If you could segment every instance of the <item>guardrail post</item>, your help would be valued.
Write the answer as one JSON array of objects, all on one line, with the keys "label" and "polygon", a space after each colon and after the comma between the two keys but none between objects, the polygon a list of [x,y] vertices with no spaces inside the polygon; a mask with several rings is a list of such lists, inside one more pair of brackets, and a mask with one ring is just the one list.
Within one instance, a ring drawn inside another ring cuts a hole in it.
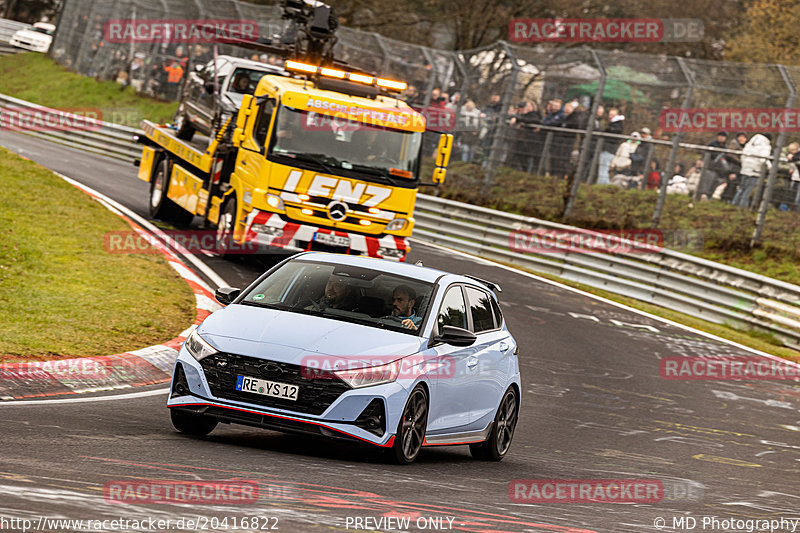
[{"label": "guardrail post", "polygon": [[[601,75],[598,81],[598,85],[594,100],[591,107],[587,123],[586,131],[581,148],[579,159],[578,166],[573,176],[569,196],[562,215],[562,220],[566,220],[572,213],[577,196],[580,184],[583,178],[586,161],[589,155],[598,108],[601,102],[607,76],[605,68],[600,58],[595,50],[591,50],[592,56]],[[597,170],[597,161],[602,145],[603,138],[601,137],[598,142],[597,149],[592,156],[589,174],[586,181],[593,182],[593,178]]]},{"label": "guardrail post", "polygon": [[[760,203],[755,227],[751,241],[750,246],[752,248],[760,244],[767,210],[772,197],[776,177],[782,149],[786,139],[786,132],[784,128],[779,134],[776,145],[773,152],[773,163],[768,175],[765,194]],[[787,112],[794,104],[796,93],[796,89],[792,80],[783,65],[776,65],[789,91],[789,95],[786,102]]]},{"label": "guardrail post", "polygon": [[[667,186],[672,176],[674,169],[676,157],[680,142],[681,132],[679,131],[675,133],[671,147],[666,168],[659,187],[659,194],[652,221],[652,227],[657,228],[660,223],[661,216],[666,199],[667,190]],[[682,58],[677,58],[677,61],[685,77],[689,83],[685,97],[682,103],[682,109],[688,108],[690,103],[695,83],[692,75],[686,66]]]}]

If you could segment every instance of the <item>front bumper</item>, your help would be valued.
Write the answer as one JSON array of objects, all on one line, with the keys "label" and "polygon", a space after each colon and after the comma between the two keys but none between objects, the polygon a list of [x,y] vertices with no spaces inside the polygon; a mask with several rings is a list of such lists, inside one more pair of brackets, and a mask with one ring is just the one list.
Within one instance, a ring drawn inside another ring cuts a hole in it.
[{"label": "front bumper", "polygon": [[[406,258],[409,247],[407,240],[403,237],[388,235],[377,237],[285,221],[279,214],[254,210],[247,216],[246,227],[246,240],[257,242],[259,246],[278,248],[294,252],[315,250],[367,256],[402,261]],[[349,248],[322,244],[314,240],[317,233],[326,234],[349,238],[350,244]]]},{"label": "front bumper", "polygon": [[[343,393],[319,415],[296,412],[287,409],[268,407],[251,402],[218,397],[213,394],[203,367],[182,347],[178,356],[167,403],[168,407],[213,417],[224,422],[236,423],[280,431],[347,439],[367,443],[381,447],[392,447],[394,440],[394,433],[409,392],[398,382],[360,389],[350,389]],[[364,424],[359,422],[374,400],[379,400],[383,408],[383,433],[378,435],[364,428]],[[179,387],[179,372],[183,373],[185,386]]]}]

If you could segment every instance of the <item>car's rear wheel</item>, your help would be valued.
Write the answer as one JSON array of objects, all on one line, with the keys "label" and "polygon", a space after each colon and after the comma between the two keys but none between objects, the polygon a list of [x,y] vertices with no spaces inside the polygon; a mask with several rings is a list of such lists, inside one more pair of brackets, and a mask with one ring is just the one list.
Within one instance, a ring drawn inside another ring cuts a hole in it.
[{"label": "car's rear wheel", "polygon": [[208,417],[175,409],[170,410],[173,427],[180,432],[188,435],[197,436],[203,436],[207,435],[214,430],[219,421]]},{"label": "car's rear wheel", "polygon": [[175,119],[175,126],[177,131],[176,135],[179,139],[186,140],[191,140],[195,133],[195,129],[186,116],[182,108],[180,108],[177,113]]},{"label": "car's rear wheel", "polygon": [[150,193],[149,212],[152,218],[173,222],[179,225],[186,225],[190,223],[194,215],[185,210],[167,198],[169,186],[169,162],[166,158],[162,158],[156,165],[156,169],[151,181]]},{"label": "car's rear wheel", "polygon": [[492,430],[488,439],[484,442],[470,445],[470,452],[475,459],[494,461],[499,461],[505,456],[509,449],[512,441],[518,418],[518,403],[516,391],[513,387],[508,389],[501,402],[496,415]]},{"label": "car's rear wheel", "polygon": [[428,399],[424,387],[418,385],[411,393],[405,407],[398,426],[392,450],[393,459],[400,464],[411,464],[419,454],[424,440],[427,426],[428,406]]}]

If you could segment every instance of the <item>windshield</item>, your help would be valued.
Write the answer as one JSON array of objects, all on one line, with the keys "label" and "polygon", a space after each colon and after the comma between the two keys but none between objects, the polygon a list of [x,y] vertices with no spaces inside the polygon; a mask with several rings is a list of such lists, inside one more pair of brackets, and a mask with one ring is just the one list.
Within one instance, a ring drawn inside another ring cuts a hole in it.
[{"label": "windshield", "polygon": [[240,303],[244,305],[258,306],[323,317],[416,335],[427,312],[433,285],[379,271],[357,267],[301,261],[290,261],[271,274],[250,291]]},{"label": "windshield", "polygon": [[351,121],[341,118],[280,106],[270,150],[270,154],[290,156],[309,155],[331,169],[336,168],[410,181],[416,179],[422,133],[408,132]]}]

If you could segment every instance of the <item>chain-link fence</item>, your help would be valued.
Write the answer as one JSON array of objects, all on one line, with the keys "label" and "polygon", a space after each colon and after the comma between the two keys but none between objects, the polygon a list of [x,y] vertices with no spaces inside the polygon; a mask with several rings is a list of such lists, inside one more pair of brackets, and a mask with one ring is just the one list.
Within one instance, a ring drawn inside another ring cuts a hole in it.
[{"label": "chain-link fence", "polygon": [[[407,81],[406,100],[432,117],[431,128],[455,133],[454,160],[480,166],[486,191],[502,173],[512,169],[531,174],[530,179],[563,179],[565,192],[561,216],[567,220],[585,196],[581,191],[595,184],[654,191],[657,196],[651,225],[659,227],[668,194],[732,203],[759,212],[752,241],[758,241],[767,209],[800,211],[800,173],[790,153],[800,152],[791,134],[761,136],[751,129],[742,137],[729,127],[724,138],[712,132],[694,133],[661,127],[665,110],[700,108],[793,108],[800,69],[775,65],[741,64],[556,46],[521,47],[501,42],[479,49],[455,52],[432,49],[347,28],[339,28],[336,58],[381,75]],[[150,44],[112,43],[104,38],[104,25],[108,20],[177,19],[250,19],[258,22],[260,38],[277,36],[286,28],[279,9],[230,0],[65,0],[51,54],[56,61],[83,74],[128,84],[146,95],[176,100],[187,69],[212,59],[212,45],[159,42]],[[276,58],[221,44],[218,53],[236,55],[275,63]],[[747,143],[760,145],[758,150],[743,149]],[[434,139],[425,148],[433,152]]]}]

